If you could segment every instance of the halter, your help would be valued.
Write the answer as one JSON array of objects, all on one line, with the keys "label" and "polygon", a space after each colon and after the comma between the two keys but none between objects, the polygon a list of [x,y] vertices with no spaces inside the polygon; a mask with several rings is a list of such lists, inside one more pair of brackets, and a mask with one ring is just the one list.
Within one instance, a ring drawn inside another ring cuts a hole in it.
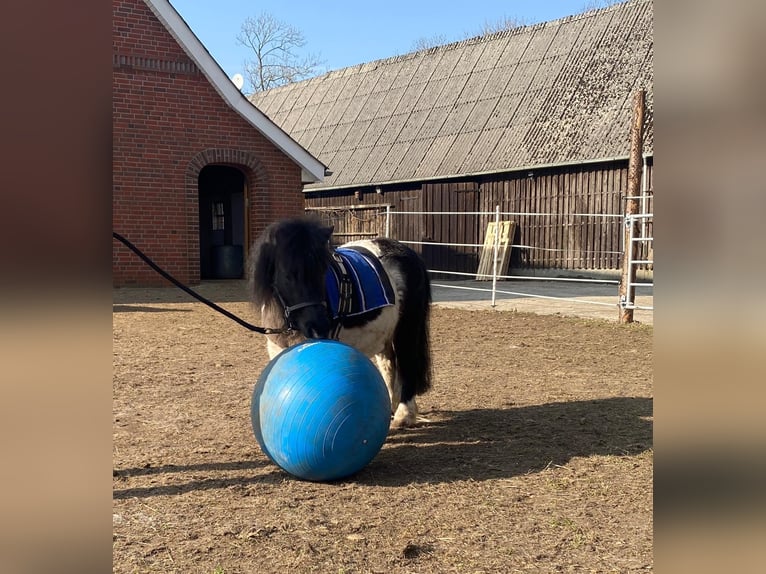
[{"label": "halter", "polygon": [[327,308],[326,302],[322,301],[315,301],[303,302],[288,306],[274,283],[273,283],[272,288],[274,293],[279,300],[284,309],[284,315],[288,332],[297,330],[291,319],[291,313],[304,308],[314,306],[321,306]]},{"label": "halter", "polygon": [[[330,264],[338,271],[340,279],[340,299],[338,317],[333,318],[330,333],[330,338],[334,340],[338,339],[342,326],[342,322],[346,315],[350,312],[351,308],[353,293],[353,285],[350,279],[350,275],[341,257],[333,250]],[[272,284],[273,291],[284,309],[284,315],[288,332],[298,330],[290,318],[291,313],[300,309],[312,306],[321,306],[328,310],[329,307],[327,301],[311,301],[298,303],[294,305],[288,305],[280,293],[275,284]]]}]

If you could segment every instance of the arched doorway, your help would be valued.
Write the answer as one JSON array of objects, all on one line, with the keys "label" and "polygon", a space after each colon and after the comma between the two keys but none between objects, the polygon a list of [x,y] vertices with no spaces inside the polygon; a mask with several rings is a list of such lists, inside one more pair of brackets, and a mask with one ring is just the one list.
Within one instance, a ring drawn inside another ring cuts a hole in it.
[{"label": "arched doorway", "polygon": [[246,182],[245,175],[237,168],[224,165],[208,165],[201,170],[198,177],[199,205],[200,279],[242,279],[244,268],[245,218],[245,192]]}]

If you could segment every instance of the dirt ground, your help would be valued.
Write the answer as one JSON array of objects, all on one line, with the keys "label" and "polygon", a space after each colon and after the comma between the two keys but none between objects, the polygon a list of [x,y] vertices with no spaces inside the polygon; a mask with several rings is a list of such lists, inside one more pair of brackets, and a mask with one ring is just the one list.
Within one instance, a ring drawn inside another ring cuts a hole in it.
[{"label": "dirt ground", "polygon": [[[381,573],[652,572],[652,543],[652,325],[620,325],[613,321],[506,311],[434,307],[431,327],[435,377],[433,389],[419,399],[421,414],[429,420],[414,428],[392,431],[376,458],[355,476],[332,484],[298,481],[272,464],[259,449],[250,425],[250,397],[257,377],[268,361],[263,339],[175,289],[115,289],[113,312],[114,353],[113,406],[113,572],[127,574],[153,572],[186,574],[293,573]],[[245,319],[258,323],[240,283],[203,284],[199,291]]]}]

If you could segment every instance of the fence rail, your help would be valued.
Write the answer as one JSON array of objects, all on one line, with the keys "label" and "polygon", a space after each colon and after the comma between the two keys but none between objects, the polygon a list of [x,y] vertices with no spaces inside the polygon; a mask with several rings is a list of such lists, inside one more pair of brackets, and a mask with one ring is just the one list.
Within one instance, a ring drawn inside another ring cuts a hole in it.
[{"label": "fence rail", "polygon": [[[329,219],[341,212],[352,213],[351,224],[342,226],[342,231],[336,234],[344,242],[351,238],[365,239],[375,236],[391,236],[391,229],[407,229],[408,225],[392,225],[393,218],[437,218],[444,215],[452,222],[455,216],[477,216],[481,222],[493,222],[497,225],[511,217],[524,218],[549,218],[556,215],[557,223],[550,222],[549,228],[571,228],[571,218],[602,220],[607,219],[620,220],[621,225],[630,225],[631,231],[636,220],[641,223],[639,235],[630,235],[630,242],[639,244],[639,257],[631,259],[629,263],[637,268],[653,272],[652,246],[654,238],[649,235],[653,222],[653,213],[636,214],[630,216],[608,213],[582,213],[554,214],[543,212],[500,211],[499,205],[494,211],[468,211],[464,212],[442,211],[396,211],[389,205],[359,205],[335,208],[325,207],[310,207],[305,210]],[[460,270],[434,265],[435,260],[427,261],[433,285],[441,288],[467,290],[490,294],[491,307],[496,307],[497,294],[572,302],[580,304],[628,308],[652,311],[654,306],[639,305],[635,304],[635,289],[653,289],[653,282],[635,281],[628,285],[629,298],[623,301],[615,290],[615,303],[588,300],[578,297],[560,297],[536,293],[513,291],[498,288],[498,281],[538,281],[570,283],[574,285],[591,284],[604,284],[619,285],[620,280],[603,277],[547,277],[538,275],[508,274],[500,259],[499,233],[495,233],[491,256],[492,262],[491,271],[479,273],[477,264],[474,271]],[[447,248],[454,251],[454,256],[463,256],[471,261],[479,261],[481,252],[488,245],[474,241],[465,242],[420,240],[410,237],[399,237],[395,234],[393,238],[412,247],[422,255],[430,250]],[[509,250],[542,250],[556,254],[571,261],[609,256],[630,257],[633,250],[626,249],[621,240],[618,252],[613,249],[595,250],[577,250],[579,255],[575,256],[572,252],[574,248],[566,243],[563,247],[555,248],[532,245],[522,242],[515,243],[511,241],[507,246]],[[454,285],[437,280],[451,277],[462,279],[482,279],[491,282],[491,286],[485,287]],[[578,269],[578,274],[595,274],[593,269]],[[354,216],[360,211],[364,211],[364,217]]]}]

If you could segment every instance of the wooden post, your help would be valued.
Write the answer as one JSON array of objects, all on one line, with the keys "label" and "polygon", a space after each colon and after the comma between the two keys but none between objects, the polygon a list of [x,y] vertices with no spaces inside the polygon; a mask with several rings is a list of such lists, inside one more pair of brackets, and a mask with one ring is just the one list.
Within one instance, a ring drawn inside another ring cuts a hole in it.
[{"label": "wooden post", "polygon": [[498,263],[500,239],[501,234],[500,223],[500,207],[498,203],[496,207],[495,218],[495,235],[493,245],[493,260],[492,283],[492,300],[491,305],[494,309],[496,305],[496,289],[498,269]]},{"label": "wooden post", "polygon": [[[625,210],[625,216],[637,214],[639,210],[639,204],[638,197],[641,192],[642,168],[643,131],[645,100],[645,90],[640,90],[634,95],[633,116],[630,137],[630,154],[628,172],[628,183]],[[636,219],[629,223],[627,218],[624,225],[624,231],[622,271],[619,287],[620,313],[620,323],[628,323],[633,322],[633,309],[625,306],[635,304],[635,289],[630,285],[635,282],[636,272],[635,266],[629,263],[635,259],[638,252],[637,242],[631,241],[631,237],[638,237],[640,232],[639,225]]]}]

